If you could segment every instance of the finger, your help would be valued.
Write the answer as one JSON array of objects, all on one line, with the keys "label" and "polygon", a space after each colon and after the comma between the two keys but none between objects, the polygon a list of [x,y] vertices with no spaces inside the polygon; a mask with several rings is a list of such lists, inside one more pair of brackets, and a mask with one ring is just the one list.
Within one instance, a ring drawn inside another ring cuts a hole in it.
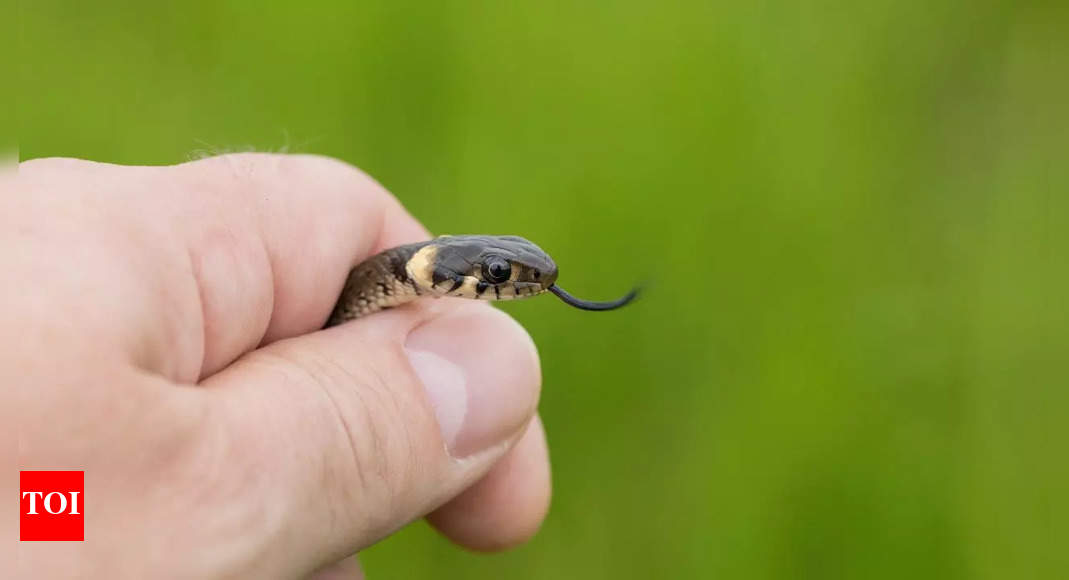
[{"label": "finger", "polygon": [[332,309],[349,270],[362,259],[385,248],[425,238],[427,232],[377,182],[347,164],[320,156],[251,155],[216,157],[172,168],[181,188],[198,193],[186,197],[198,220],[191,220],[185,234],[203,312],[205,345],[202,376],[212,373],[257,345],[319,329]]},{"label": "finger", "polygon": [[[56,313],[57,325],[78,324],[83,333],[95,336],[100,352],[126,351],[137,366],[180,382],[193,382],[216,371],[258,345],[320,328],[327,318],[351,267],[368,255],[390,246],[425,238],[427,233],[377,182],[345,163],[321,157],[238,153],[163,168],[127,167],[62,159],[38,160],[21,166],[19,179],[31,195],[21,196],[19,212],[31,226],[15,229],[16,243],[28,249],[26,256],[53,255],[51,262],[25,260],[25,274],[59,294],[27,305],[24,309]],[[93,304],[93,309],[76,310],[79,304]]]},{"label": "finger", "polygon": [[428,521],[443,534],[456,543],[474,550],[485,551],[497,551],[518,545],[530,539],[537,531],[544,519],[549,505],[551,486],[547,446],[541,421],[535,415],[520,441],[478,482],[428,516]]},{"label": "finger", "polygon": [[255,560],[277,566],[301,566],[295,572],[307,571],[357,551],[445,503],[483,476],[520,436],[536,409],[540,377],[534,345],[521,327],[501,311],[481,303],[444,299],[424,304],[412,304],[309,335],[282,340],[252,352],[204,383],[214,411],[220,437],[222,480],[243,482],[241,493],[267,499],[254,507],[272,506],[270,522],[248,527],[263,535]]}]

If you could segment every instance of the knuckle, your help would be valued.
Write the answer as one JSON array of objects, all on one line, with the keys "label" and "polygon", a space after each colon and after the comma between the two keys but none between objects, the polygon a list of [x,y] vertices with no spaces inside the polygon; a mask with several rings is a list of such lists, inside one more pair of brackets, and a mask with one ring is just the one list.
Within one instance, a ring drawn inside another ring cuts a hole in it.
[{"label": "knuckle", "polygon": [[357,167],[339,159],[319,155],[302,154],[283,157],[279,168],[284,172],[294,177],[300,182],[323,183],[323,189],[331,195],[346,196],[353,196],[366,203],[370,197],[374,201],[382,202],[396,199],[379,182]]}]

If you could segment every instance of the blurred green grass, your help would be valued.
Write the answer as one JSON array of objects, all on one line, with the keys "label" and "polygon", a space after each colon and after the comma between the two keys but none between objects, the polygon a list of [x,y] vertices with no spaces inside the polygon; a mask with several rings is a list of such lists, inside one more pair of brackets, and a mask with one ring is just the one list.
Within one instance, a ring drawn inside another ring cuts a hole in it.
[{"label": "blurred green grass", "polygon": [[547,299],[504,306],[536,337],[544,367],[542,410],[553,454],[555,499],[543,532],[522,549],[489,558],[461,552],[418,523],[362,556],[370,577],[557,578],[706,577],[747,578],[1053,578],[1069,573],[1068,291],[1069,285],[1068,5],[1048,2],[603,2],[573,3],[351,2],[315,0],[273,7],[251,0],[95,3],[37,0],[18,4],[22,41],[18,102],[21,158],[62,155],[133,164],[174,163],[212,152],[250,149],[323,153],[354,163],[378,178],[437,233],[516,233],[537,241],[558,259],[566,287],[583,296],[610,298],[644,275],[655,282],[642,303],[613,315],[585,315]]}]

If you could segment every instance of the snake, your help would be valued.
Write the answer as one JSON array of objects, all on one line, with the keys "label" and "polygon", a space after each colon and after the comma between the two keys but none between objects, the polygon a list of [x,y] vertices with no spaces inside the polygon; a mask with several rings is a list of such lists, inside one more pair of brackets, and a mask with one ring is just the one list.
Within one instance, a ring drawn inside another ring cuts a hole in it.
[{"label": "snake", "polygon": [[552,258],[538,246],[525,238],[509,235],[443,235],[430,240],[398,246],[380,252],[366,259],[350,270],[340,296],[325,326],[330,327],[421,298],[450,296],[489,301],[527,299],[550,291],[568,305],[584,310],[605,311],[620,308],[636,298],[639,289],[634,288],[621,298],[606,302],[589,301],[575,297],[556,284],[558,269]]}]

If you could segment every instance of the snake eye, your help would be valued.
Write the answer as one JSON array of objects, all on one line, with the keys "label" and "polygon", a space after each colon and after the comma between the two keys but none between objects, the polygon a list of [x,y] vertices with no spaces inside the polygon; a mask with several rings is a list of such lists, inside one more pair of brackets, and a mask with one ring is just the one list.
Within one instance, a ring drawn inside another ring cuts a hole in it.
[{"label": "snake eye", "polygon": [[508,280],[511,274],[511,266],[507,260],[495,256],[487,259],[483,265],[483,276],[486,281],[495,284],[499,284]]}]

